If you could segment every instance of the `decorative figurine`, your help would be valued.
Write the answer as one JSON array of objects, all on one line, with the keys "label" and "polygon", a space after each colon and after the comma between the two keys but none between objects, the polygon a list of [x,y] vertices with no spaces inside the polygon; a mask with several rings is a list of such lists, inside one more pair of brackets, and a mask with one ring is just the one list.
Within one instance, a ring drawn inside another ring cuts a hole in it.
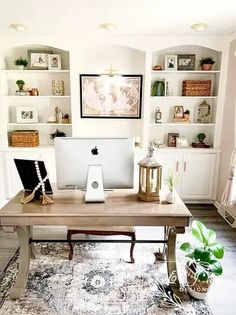
[{"label": "decorative figurine", "polygon": [[199,106],[198,109],[198,113],[197,122],[200,123],[210,123],[211,121],[211,108],[209,104],[204,100]]},{"label": "decorative figurine", "polygon": [[156,108],[155,117],[155,123],[161,123],[162,116],[162,112],[161,112],[159,107]]}]

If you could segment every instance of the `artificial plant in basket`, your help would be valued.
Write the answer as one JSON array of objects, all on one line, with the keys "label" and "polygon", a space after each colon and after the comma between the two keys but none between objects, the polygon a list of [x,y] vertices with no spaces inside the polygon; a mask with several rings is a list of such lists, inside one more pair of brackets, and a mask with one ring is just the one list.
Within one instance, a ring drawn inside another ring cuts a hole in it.
[{"label": "artificial plant in basket", "polygon": [[223,269],[219,260],[223,258],[224,254],[224,249],[222,245],[216,242],[216,235],[215,231],[206,228],[206,226],[201,221],[194,220],[192,224],[192,234],[197,240],[200,244],[198,245],[192,245],[188,242],[182,244],[180,248],[184,251],[187,252],[186,257],[188,258],[187,267],[187,278],[188,290],[190,294],[194,297],[198,299],[204,299],[206,296],[213,279],[213,275],[219,276],[223,273]]}]

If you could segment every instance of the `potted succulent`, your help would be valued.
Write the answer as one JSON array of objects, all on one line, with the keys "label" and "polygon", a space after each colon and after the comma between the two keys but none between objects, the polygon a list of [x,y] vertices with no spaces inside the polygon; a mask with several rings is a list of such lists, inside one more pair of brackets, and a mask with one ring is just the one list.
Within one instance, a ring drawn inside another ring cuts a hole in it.
[{"label": "potted succulent", "polygon": [[190,111],[188,109],[184,111],[184,118],[189,119],[190,117]]},{"label": "potted succulent", "polygon": [[200,143],[204,143],[204,141],[206,137],[207,136],[203,133],[199,133],[197,136],[197,138]]},{"label": "potted succulent", "polygon": [[215,62],[212,57],[204,57],[202,58],[201,58],[199,62],[202,70],[207,71],[209,71],[213,68],[212,67],[215,63]]},{"label": "potted succulent", "polygon": [[16,83],[18,85],[19,91],[23,91],[23,86],[24,88],[25,82],[22,80],[17,80]]},{"label": "potted succulent", "polygon": [[20,57],[16,59],[15,58],[14,64],[19,68],[17,69],[22,70],[28,65],[28,61],[25,59],[21,57]]},{"label": "potted succulent", "polygon": [[69,122],[69,113],[68,115],[67,113],[63,115],[62,119],[62,123],[68,124]]},{"label": "potted succulent", "polygon": [[219,260],[223,258],[224,254],[224,249],[222,245],[216,242],[216,235],[215,231],[206,228],[206,226],[201,221],[194,220],[192,224],[192,235],[196,238],[200,245],[192,245],[188,242],[184,243],[180,246],[180,249],[187,253],[186,256],[188,260],[186,267],[187,271],[187,282],[188,290],[189,294],[198,299],[205,299],[207,295],[208,291],[213,280],[213,275],[219,276],[223,273],[223,269]]}]

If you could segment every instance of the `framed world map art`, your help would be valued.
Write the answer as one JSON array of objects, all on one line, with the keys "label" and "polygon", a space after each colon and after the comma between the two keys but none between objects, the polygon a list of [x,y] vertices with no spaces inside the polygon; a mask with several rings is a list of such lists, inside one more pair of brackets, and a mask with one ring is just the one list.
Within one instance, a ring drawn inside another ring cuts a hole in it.
[{"label": "framed world map art", "polygon": [[80,95],[81,117],[84,118],[116,118],[141,119],[142,86],[142,75],[135,75],[107,76],[95,74],[80,74]]}]

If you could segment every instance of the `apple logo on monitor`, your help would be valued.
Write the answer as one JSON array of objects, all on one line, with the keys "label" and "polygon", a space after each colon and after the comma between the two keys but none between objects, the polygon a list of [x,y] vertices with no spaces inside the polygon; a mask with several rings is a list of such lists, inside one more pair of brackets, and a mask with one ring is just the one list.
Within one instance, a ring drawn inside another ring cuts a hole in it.
[{"label": "apple logo on monitor", "polygon": [[96,145],[95,147],[91,149],[92,156],[93,155],[98,155],[98,149]]}]

